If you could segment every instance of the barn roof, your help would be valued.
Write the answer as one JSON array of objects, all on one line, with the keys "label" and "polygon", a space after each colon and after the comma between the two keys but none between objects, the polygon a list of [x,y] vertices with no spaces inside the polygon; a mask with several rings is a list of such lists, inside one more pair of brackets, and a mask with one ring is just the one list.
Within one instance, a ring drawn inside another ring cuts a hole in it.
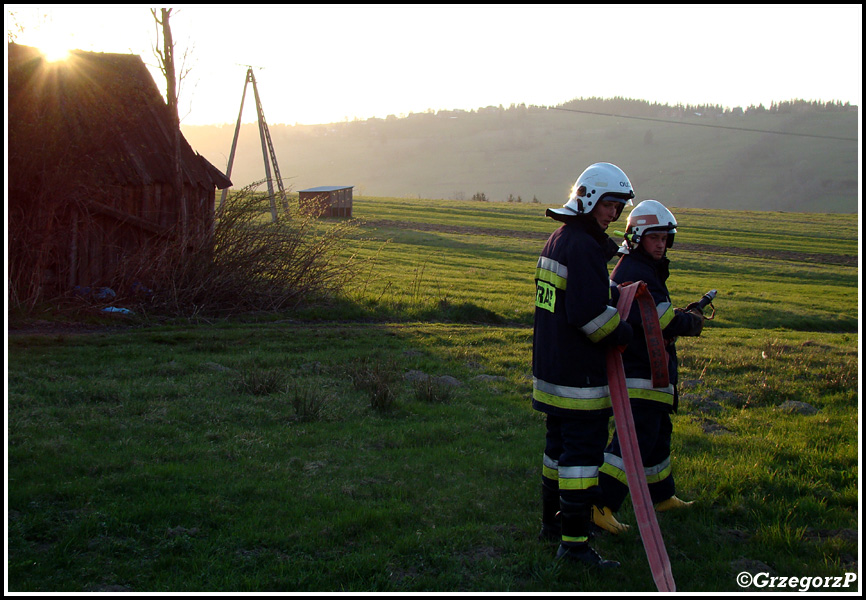
[{"label": "barn roof", "polygon": [[[133,185],[173,182],[174,171],[172,159],[174,132],[169,110],[148,70],[139,56],[134,55],[73,51],[68,59],[60,63],[48,63],[35,48],[9,43],[8,48],[8,101],[9,145],[11,158],[32,162],[35,158],[52,165],[52,153],[58,155],[56,161],[82,169],[120,185]],[[185,183],[222,189],[231,186],[230,180],[207,160],[193,150],[181,135],[181,163]]]},{"label": "barn roof", "polygon": [[328,192],[341,190],[346,189],[350,189],[355,186],[320,186],[318,187],[311,188],[304,190],[300,190],[299,193],[306,192]]}]

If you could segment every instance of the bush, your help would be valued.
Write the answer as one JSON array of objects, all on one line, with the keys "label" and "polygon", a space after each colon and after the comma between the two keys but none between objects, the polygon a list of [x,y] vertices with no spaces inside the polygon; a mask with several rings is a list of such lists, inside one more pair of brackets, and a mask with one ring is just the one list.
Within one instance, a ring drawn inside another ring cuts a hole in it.
[{"label": "bush", "polygon": [[217,212],[214,229],[183,242],[177,239],[133,256],[119,272],[125,274],[113,287],[118,290],[128,290],[140,282],[146,282],[146,293],[131,299],[143,311],[152,311],[180,316],[227,315],[256,311],[278,311],[316,302],[322,298],[338,294],[356,273],[353,259],[341,256],[348,235],[356,230],[355,220],[323,221],[316,212],[295,207],[285,208],[277,222],[271,220],[268,197],[256,192],[257,183],[230,195]]}]

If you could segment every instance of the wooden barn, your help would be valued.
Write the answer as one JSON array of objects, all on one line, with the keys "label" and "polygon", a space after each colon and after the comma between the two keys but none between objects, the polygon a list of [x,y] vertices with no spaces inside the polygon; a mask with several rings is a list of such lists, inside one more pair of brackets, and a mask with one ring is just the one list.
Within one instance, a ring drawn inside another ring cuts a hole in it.
[{"label": "wooden barn", "polygon": [[213,229],[215,190],[230,187],[230,180],[203,157],[195,152],[180,134],[180,162],[183,192],[179,194],[175,182],[174,143],[177,130],[156,84],[139,56],[76,51],[64,62],[47,63],[36,49],[9,43],[8,48],[8,210],[10,293],[25,296],[51,297],[77,286],[107,286],[116,278],[125,258],[153,245],[169,243],[183,232],[186,236],[206,235]]},{"label": "wooden barn", "polygon": [[317,207],[321,212],[321,216],[328,217],[352,217],[353,186],[321,186],[299,191],[299,206],[306,209]]}]

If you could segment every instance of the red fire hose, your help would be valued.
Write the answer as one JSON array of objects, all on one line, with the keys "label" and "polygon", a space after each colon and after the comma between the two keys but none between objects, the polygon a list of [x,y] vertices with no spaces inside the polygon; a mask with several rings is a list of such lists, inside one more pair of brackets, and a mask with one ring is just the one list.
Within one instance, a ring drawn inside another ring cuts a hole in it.
[{"label": "red fire hose", "polygon": [[[622,452],[629,489],[641,537],[656,586],[660,592],[675,592],[676,588],[669,560],[649,492],[635,431],[620,349],[611,347],[607,353],[607,365],[608,379],[616,427]],[[617,309],[622,319],[627,319],[633,300],[637,300],[641,313],[642,321],[653,368],[653,386],[668,386],[667,364],[659,322],[654,301],[644,282],[638,282],[621,286]]]}]

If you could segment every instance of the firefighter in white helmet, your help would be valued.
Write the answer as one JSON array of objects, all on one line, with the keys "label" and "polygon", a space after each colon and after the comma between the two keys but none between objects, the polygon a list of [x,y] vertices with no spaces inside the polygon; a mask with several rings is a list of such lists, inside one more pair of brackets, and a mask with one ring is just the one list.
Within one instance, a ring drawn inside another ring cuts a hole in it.
[{"label": "firefighter in white helmet", "polygon": [[[677,408],[677,358],[675,341],[678,336],[695,336],[701,333],[704,317],[696,302],[683,310],[673,308],[666,284],[670,272],[667,251],[673,244],[677,223],[672,213],[657,200],[645,200],[636,206],[628,218],[624,241],[620,250],[621,257],[611,275],[611,286],[629,282],[642,281],[646,283],[655,302],[666,349],[669,386],[653,387],[650,357],[638,307],[633,307],[627,320],[633,327],[634,335],[622,356],[637,439],[651,497],[658,512],[690,505],[676,497],[670,457],[672,424],[669,415]],[[628,492],[627,482],[617,433],[606,450],[604,464],[599,478],[604,497],[603,503],[593,507],[592,519],[595,524],[612,533],[619,533],[628,529],[615,518],[614,512],[619,509]]]},{"label": "firefighter in white helmet", "polygon": [[615,256],[618,245],[604,233],[634,196],[631,184],[623,171],[611,163],[596,163],[587,168],[576,181],[566,205],[558,209],[548,209],[547,216],[563,223],[548,239],[537,262],[533,352],[533,408],[547,414],[547,433],[542,468],[542,538],[560,542],[556,557],[604,568],[620,566],[618,562],[602,559],[588,544],[592,506],[602,501],[598,479],[608,439],[608,422],[612,413],[605,361],[606,347],[625,345],[632,337],[631,327],[621,320],[611,301],[607,263]]}]

